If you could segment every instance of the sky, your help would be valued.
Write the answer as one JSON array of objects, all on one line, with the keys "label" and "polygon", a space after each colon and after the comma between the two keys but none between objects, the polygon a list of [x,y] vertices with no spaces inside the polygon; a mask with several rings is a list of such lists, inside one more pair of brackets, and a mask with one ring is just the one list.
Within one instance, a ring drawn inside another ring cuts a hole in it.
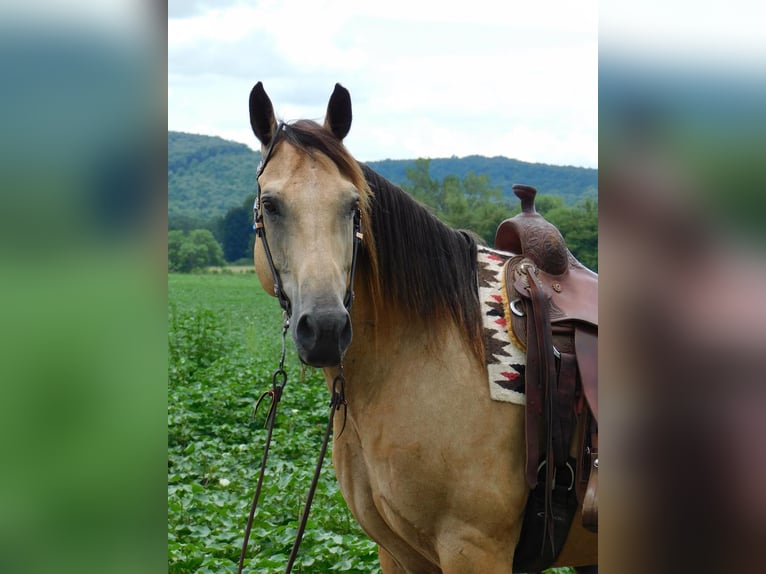
[{"label": "sky", "polygon": [[598,18],[596,1],[511,2],[507,0],[417,2],[412,0],[267,0],[244,2],[233,0],[170,0],[168,4],[168,129],[222,137],[259,148],[249,125],[247,100],[254,83],[262,81],[280,119],[288,121],[305,118],[321,121],[336,81],[350,90],[354,120],[345,144],[360,161],[477,155],[508,157],[530,162],[598,167]]}]

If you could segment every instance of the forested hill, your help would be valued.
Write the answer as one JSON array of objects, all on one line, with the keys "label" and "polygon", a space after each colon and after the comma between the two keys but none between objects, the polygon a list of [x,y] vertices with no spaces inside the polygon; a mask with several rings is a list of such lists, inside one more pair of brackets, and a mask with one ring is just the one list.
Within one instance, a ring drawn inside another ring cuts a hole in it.
[{"label": "forested hill", "polygon": [[[254,183],[255,171],[261,155],[245,145],[220,138],[168,131],[168,214],[170,218],[183,217],[205,220],[224,215],[229,208],[240,206],[247,196],[255,192]],[[450,174],[462,178],[470,172],[479,175],[488,175],[490,186],[499,188],[514,206],[516,201],[511,189],[512,183],[523,183],[537,187],[540,193],[561,195],[567,205],[573,205],[583,198],[596,198],[598,170],[592,169],[523,162],[503,157],[468,156],[463,158],[435,158],[430,161],[430,176],[437,181]],[[399,184],[407,181],[405,169],[413,164],[414,160],[387,160],[368,162],[369,166],[393,182]]]},{"label": "forested hill", "polygon": [[224,215],[229,208],[240,205],[248,195],[254,193],[254,176],[260,154],[254,152],[246,145],[215,137],[168,131],[168,218],[184,216],[202,220],[207,220]]}]

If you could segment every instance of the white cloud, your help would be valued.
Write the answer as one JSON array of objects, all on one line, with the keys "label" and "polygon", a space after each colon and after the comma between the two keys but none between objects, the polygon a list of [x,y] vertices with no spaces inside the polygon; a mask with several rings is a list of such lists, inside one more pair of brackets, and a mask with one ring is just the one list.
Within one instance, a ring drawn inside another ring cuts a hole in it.
[{"label": "white cloud", "polygon": [[[409,1],[357,2],[348,0],[305,2],[271,0],[250,6],[239,5],[213,10],[176,10],[186,16],[169,20],[169,128],[223,136],[256,145],[248,124],[246,100],[253,83],[262,80],[279,116],[290,121],[302,117],[321,119],[336,80],[350,89],[354,108],[354,124],[346,144],[361,160],[477,154],[510,156],[531,161],[597,166],[597,24],[595,3],[520,4],[475,0],[468,11],[464,2],[443,2],[437,7]],[[523,149],[512,135],[522,133],[527,140]]]}]

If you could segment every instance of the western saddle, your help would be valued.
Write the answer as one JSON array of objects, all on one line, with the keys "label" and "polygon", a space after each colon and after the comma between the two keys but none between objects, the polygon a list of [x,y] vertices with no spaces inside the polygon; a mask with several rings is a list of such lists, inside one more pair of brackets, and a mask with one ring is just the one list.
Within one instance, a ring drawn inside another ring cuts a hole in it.
[{"label": "western saddle", "polygon": [[521,201],[521,213],[501,223],[496,232],[495,245],[497,249],[515,254],[505,265],[505,290],[511,309],[511,322],[515,337],[526,349],[526,479],[531,491],[521,536],[514,561],[514,571],[540,571],[552,564],[563,545],[578,504],[582,507],[583,526],[597,533],[598,436],[597,369],[598,297],[598,275],[579,263],[567,247],[559,230],[536,212],[534,202],[537,191],[533,186],[513,185],[514,192]]}]

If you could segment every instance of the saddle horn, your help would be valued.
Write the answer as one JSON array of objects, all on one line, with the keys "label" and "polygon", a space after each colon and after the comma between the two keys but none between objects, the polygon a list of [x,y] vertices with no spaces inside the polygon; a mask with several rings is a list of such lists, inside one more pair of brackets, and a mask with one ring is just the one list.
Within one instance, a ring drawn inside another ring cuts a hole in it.
[{"label": "saddle horn", "polygon": [[495,245],[498,249],[528,256],[539,268],[553,275],[559,275],[565,272],[568,267],[569,251],[563,237],[557,228],[536,211],[534,202],[537,191],[534,187],[528,185],[514,184],[512,188],[515,194],[521,201],[522,212],[502,222],[496,231]]}]

